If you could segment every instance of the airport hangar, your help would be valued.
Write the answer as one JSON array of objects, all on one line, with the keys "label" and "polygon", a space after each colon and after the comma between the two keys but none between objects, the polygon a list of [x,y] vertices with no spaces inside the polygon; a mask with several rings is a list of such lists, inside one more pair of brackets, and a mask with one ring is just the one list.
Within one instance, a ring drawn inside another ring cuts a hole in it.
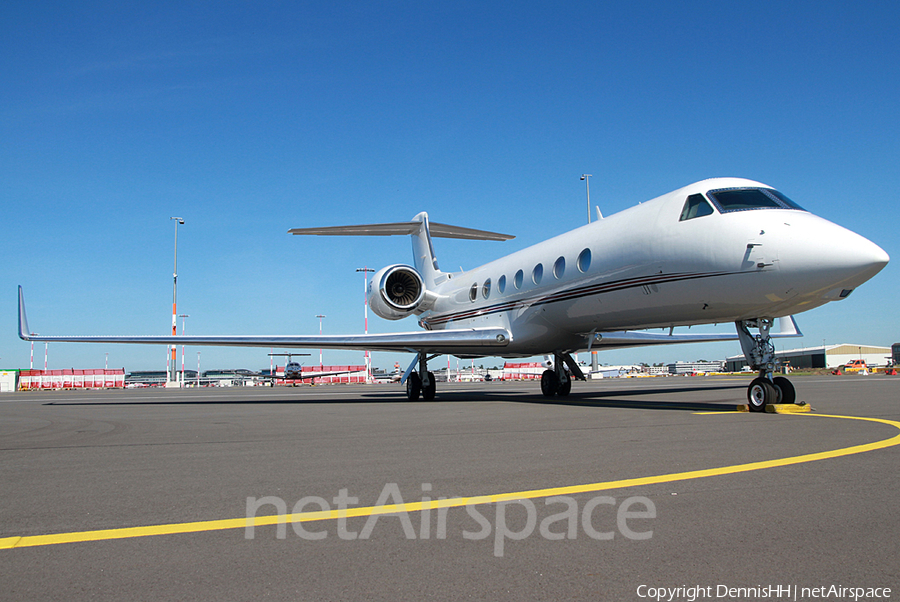
[{"label": "airport hangar", "polygon": [[[870,366],[885,366],[891,362],[892,354],[892,347],[846,344],[842,344],[778,351],[775,356],[783,363],[789,363],[792,369],[824,368],[833,369],[846,364],[851,360],[862,359]],[[731,356],[726,359],[725,371],[738,372],[747,364],[743,354],[740,355]]]}]

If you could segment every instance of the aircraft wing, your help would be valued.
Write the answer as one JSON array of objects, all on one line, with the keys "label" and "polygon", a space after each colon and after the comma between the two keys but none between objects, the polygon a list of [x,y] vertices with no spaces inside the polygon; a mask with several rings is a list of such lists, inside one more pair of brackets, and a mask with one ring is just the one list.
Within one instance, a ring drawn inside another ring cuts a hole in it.
[{"label": "aircraft wing", "polygon": [[19,285],[19,337],[27,341],[50,342],[80,342],[220,346],[319,348],[358,350],[371,350],[451,354],[457,349],[485,348],[485,355],[490,355],[490,348],[501,348],[507,346],[511,340],[511,333],[506,328],[476,328],[382,334],[350,335],[319,335],[305,336],[283,335],[228,335],[210,336],[184,335],[180,336],[56,335],[49,336],[33,334],[28,326],[22,287]]},{"label": "aircraft wing", "polygon": [[[738,340],[737,332],[727,333],[661,333],[646,331],[616,331],[592,333],[593,338],[590,345],[590,349],[603,348],[619,348],[668,344],[710,342]],[[770,331],[770,337],[775,338],[803,337],[803,333],[799,329],[792,315],[776,319],[777,326]]]}]

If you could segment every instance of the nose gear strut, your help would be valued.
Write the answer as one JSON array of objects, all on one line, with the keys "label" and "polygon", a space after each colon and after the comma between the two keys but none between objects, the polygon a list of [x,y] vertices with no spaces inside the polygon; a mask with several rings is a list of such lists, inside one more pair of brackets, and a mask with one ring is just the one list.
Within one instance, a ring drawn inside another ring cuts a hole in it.
[{"label": "nose gear strut", "polygon": [[[745,358],[750,367],[760,375],[749,384],[747,392],[749,411],[764,412],[767,405],[780,403],[791,404],[795,402],[796,394],[793,385],[787,378],[775,375],[777,361],[775,348],[771,341],[770,330],[774,321],[769,318],[761,318],[754,320],[736,321],[737,332]],[[754,336],[750,333],[749,328],[759,328],[759,334]]]}]

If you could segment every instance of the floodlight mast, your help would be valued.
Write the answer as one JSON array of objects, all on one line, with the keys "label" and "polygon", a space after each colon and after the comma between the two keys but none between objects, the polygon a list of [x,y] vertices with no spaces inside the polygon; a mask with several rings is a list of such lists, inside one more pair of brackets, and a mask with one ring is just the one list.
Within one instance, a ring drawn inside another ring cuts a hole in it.
[{"label": "floodlight mast", "polygon": [[588,223],[591,224],[591,210],[589,190],[589,178],[592,177],[592,174],[583,174],[580,179],[586,182],[587,204],[587,209]]},{"label": "floodlight mast", "polygon": [[[177,239],[178,225],[185,223],[183,218],[179,217],[170,217],[170,220],[176,220],[175,227],[175,241],[174,260],[173,283],[173,297],[172,320],[172,336],[177,336]],[[177,346],[172,344],[171,348],[168,379],[169,383],[177,381],[177,367],[176,362]]]},{"label": "floodlight mast", "polygon": [[[319,334],[321,338],[322,332],[322,320],[327,316],[320,314],[314,316],[319,319]],[[320,347],[319,351],[320,365],[320,370],[323,370],[322,349]]]},{"label": "floodlight mast", "polygon": [[[182,387],[185,383],[185,347],[186,346],[182,345],[181,356],[181,379]],[[187,314],[181,314],[177,317],[182,317],[182,337],[185,333],[185,319],[190,316]]]},{"label": "floodlight mast", "polygon": [[[368,334],[367,328],[368,316],[368,290],[367,273],[372,272],[374,274],[375,270],[367,267],[355,270],[358,272],[362,272],[364,275],[364,333]],[[368,385],[371,381],[370,356],[368,348],[365,351],[365,381]]]}]

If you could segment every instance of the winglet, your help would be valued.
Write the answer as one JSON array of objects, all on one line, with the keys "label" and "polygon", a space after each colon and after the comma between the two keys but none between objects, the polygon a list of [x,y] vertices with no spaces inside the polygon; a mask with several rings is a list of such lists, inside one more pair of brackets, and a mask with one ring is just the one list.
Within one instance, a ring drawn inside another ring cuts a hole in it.
[{"label": "winglet", "polygon": [[23,289],[21,285],[18,286],[19,306],[19,311],[18,315],[19,321],[19,337],[25,341],[31,340],[28,326],[24,300]]}]

